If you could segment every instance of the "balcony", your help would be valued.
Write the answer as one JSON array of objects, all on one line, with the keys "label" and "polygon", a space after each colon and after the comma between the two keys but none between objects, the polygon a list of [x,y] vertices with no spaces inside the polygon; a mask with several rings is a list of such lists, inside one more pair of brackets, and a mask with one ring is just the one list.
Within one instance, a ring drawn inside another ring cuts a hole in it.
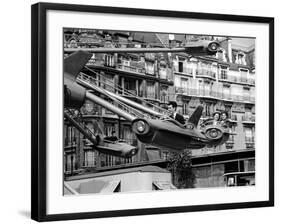
[{"label": "balcony", "polygon": [[225,143],[226,148],[228,149],[232,149],[234,145],[234,136],[230,136],[229,138]]},{"label": "balcony", "polygon": [[236,101],[244,103],[253,103],[254,105],[255,101],[255,96],[238,95],[232,94],[226,94],[226,96],[224,97],[227,97],[223,99],[226,99]]},{"label": "balcony", "polygon": [[254,79],[250,79],[243,77],[239,77],[238,80],[238,82],[244,83],[252,85],[255,85],[255,80]]},{"label": "balcony", "polygon": [[216,73],[211,71],[207,69],[197,69],[196,72],[196,77],[205,77],[209,78],[216,79]]},{"label": "balcony", "polygon": [[131,95],[137,96],[137,91],[135,90],[131,90],[127,89],[126,91],[128,92],[123,94],[125,96],[133,96]]},{"label": "balcony", "polygon": [[227,93],[223,93],[219,91],[213,91],[201,89],[197,89],[182,87],[176,87],[175,90],[177,94],[185,95],[190,96],[207,97],[212,98],[225,100],[230,101],[236,101],[244,103],[255,103],[255,97],[253,96],[248,96],[238,95]]},{"label": "balcony", "polygon": [[242,123],[249,124],[254,124],[255,122],[255,116],[253,115],[243,115],[242,118]]},{"label": "balcony", "polygon": [[197,89],[194,89],[182,87],[176,87],[176,93],[184,95],[189,95],[198,96],[199,94]]},{"label": "balcony", "polygon": [[124,71],[139,73],[143,73],[143,74],[145,73],[145,69],[143,68],[141,68],[130,66],[119,64],[118,64],[117,68]]},{"label": "balcony", "polygon": [[184,74],[184,75],[193,76],[193,69],[192,68],[188,68],[184,67],[180,70],[175,71],[175,73]]},{"label": "balcony", "polygon": [[222,98],[222,94],[220,92],[214,91],[205,90],[190,88],[180,87],[176,87],[176,93],[184,95],[193,96],[203,97],[216,98]]},{"label": "balcony", "polygon": [[155,53],[144,53],[144,55],[145,59],[153,61],[155,60]]},{"label": "balcony", "polygon": [[203,97],[216,98],[214,99],[222,98],[222,94],[220,92],[207,90],[199,90],[197,91],[199,96]]},{"label": "balcony", "polygon": [[255,85],[255,80],[252,78],[246,78],[237,76],[222,74],[219,75],[219,80],[222,81],[236,83],[246,84],[251,85]]},{"label": "balcony", "polygon": [[147,92],[147,97],[146,98],[152,99],[156,99],[156,95],[155,92]]},{"label": "balcony", "polygon": [[240,95],[236,95],[232,94],[232,98],[234,101],[245,102],[251,103],[255,103],[255,96]]},{"label": "balcony", "polygon": [[94,66],[104,66],[105,62],[103,59],[99,59],[91,58],[87,63],[86,65],[89,66],[93,65]]},{"label": "balcony", "polygon": [[253,103],[255,103],[255,96],[243,96],[243,100],[245,103],[245,101]]},{"label": "balcony", "polygon": [[[231,117],[229,121],[232,123],[237,123],[238,119],[237,120],[237,115],[231,115]],[[233,135],[232,137],[234,137]]]},{"label": "balcony", "polygon": [[235,101],[244,102],[245,101],[245,97],[242,95],[238,95],[232,94],[231,96],[231,100]]},{"label": "balcony", "polygon": [[237,80],[237,77],[235,76],[233,76],[225,74],[221,74],[219,75],[219,79],[220,81],[231,82],[235,82],[236,84]]}]

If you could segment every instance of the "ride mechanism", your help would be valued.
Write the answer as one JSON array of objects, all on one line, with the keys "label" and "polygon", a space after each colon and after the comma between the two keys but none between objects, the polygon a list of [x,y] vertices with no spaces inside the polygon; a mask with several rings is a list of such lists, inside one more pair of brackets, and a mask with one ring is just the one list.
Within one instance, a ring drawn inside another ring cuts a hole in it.
[{"label": "ride mechanism", "polygon": [[[225,143],[228,139],[230,134],[228,128],[224,128],[216,125],[208,124],[201,126],[204,128],[198,128],[198,123],[202,114],[203,108],[200,104],[190,117],[184,126],[175,120],[170,118],[162,120],[164,114],[166,110],[158,107],[158,112],[133,101],[117,93],[111,92],[97,85],[97,81],[92,77],[82,73],[81,71],[84,67],[90,70],[86,65],[93,53],[117,53],[121,52],[134,53],[163,52],[184,52],[193,56],[193,57],[200,56],[215,55],[220,49],[220,43],[213,41],[200,41],[189,44],[182,48],[83,48],[83,50],[76,48],[68,48],[64,49],[65,53],[72,53],[64,59],[64,107],[65,105],[64,117],[78,129],[92,144],[95,149],[103,153],[126,158],[134,156],[137,152],[137,148],[128,144],[121,140],[117,139],[111,139],[108,137],[103,137],[92,132],[76,118],[73,111],[78,110],[83,106],[85,100],[89,100],[111,111],[121,117],[131,122],[132,131],[134,132],[138,140],[143,143],[153,145],[162,149],[180,152],[186,149],[199,149],[208,146],[216,146]],[[115,103],[108,102],[105,98],[109,99]],[[143,99],[139,98],[139,100],[147,104]],[[96,75],[101,75],[93,71]]]}]

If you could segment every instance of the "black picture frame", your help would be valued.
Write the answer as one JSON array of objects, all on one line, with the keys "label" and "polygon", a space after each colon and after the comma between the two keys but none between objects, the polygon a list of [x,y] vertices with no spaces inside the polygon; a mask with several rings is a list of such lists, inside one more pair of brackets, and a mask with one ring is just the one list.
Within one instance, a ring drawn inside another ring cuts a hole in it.
[{"label": "black picture frame", "polygon": [[[32,38],[31,43],[32,74],[31,92],[32,98],[31,119],[32,135],[31,176],[32,177],[31,188],[32,195],[31,202],[31,218],[38,221],[72,220],[78,219],[141,215],[185,212],[215,210],[227,209],[248,208],[274,206],[274,18],[268,17],[260,17],[203,13],[176,11],[169,11],[145,9],[111,7],[49,3],[38,3],[32,6],[32,12],[31,23],[32,27],[31,34]],[[46,209],[47,204],[46,193],[47,192],[46,185],[46,146],[47,142],[46,133],[47,122],[46,101],[47,94],[46,81],[46,59],[47,17],[46,15],[48,10],[88,13],[104,13],[130,15],[161,17],[174,18],[182,18],[201,19],[221,21],[242,22],[251,22],[269,25],[269,79],[269,119],[268,123],[269,127],[269,193],[269,200],[265,201],[203,205],[150,208],[140,209],[91,212],[59,214],[47,214]]]}]

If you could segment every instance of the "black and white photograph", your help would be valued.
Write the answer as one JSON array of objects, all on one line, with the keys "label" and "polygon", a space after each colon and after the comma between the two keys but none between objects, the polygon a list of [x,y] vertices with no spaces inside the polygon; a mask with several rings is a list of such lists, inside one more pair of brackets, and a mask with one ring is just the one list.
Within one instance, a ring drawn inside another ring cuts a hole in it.
[{"label": "black and white photograph", "polygon": [[255,83],[255,62],[256,54],[254,37],[232,36],[221,36],[181,33],[164,33],[135,31],[71,28],[63,28],[63,90],[64,94],[63,121],[63,191],[65,196],[72,196],[88,194],[107,194],[156,191],[196,190],[196,188],[220,188],[239,187],[255,187],[255,100],[256,96]]},{"label": "black and white photograph", "polygon": [[95,0],[25,1],[15,0],[4,2],[1,6],[1,122],[1,223],[16,223],[107,224],[142,224],[146,223],[173,224],[198,224],[277,223],[281,213],[281,173],[280,152],[281,140],[281,110],[279,96],[281,96],[280,27],[281,16],[277,1],[251,1],[239,0],[228,2],[221,0],[186,1],[182,0],[165,1],[137,0]]},{"label": "black and white photograph", "polygon": [[274,132],[273,75],[273,18],[170,11],[146,9],[43,3],[39,3],[32,6],[32,123],[32,160],[31,164],[32,188],[32,220],[46,221],[161,214],[274,206],[273,136]]}]

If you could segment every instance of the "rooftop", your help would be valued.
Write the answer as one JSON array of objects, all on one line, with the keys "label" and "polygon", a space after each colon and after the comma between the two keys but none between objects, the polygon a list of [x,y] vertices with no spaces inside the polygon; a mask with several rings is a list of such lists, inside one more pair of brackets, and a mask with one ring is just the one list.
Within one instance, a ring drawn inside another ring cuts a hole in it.
[{"label": "rooftop", "polygon": [[168,173],[170,172],[166,170],[156,166],[140,166],[142,167],[137,167],[121,169],[116,170],[106,171],[96,173],[92,173],[80,175],[74,176],[67,178],[67,180],[77,180],[90,178],[97,177],[113,175],[117,175],[121,174],[137,172],[153,172]]}]

